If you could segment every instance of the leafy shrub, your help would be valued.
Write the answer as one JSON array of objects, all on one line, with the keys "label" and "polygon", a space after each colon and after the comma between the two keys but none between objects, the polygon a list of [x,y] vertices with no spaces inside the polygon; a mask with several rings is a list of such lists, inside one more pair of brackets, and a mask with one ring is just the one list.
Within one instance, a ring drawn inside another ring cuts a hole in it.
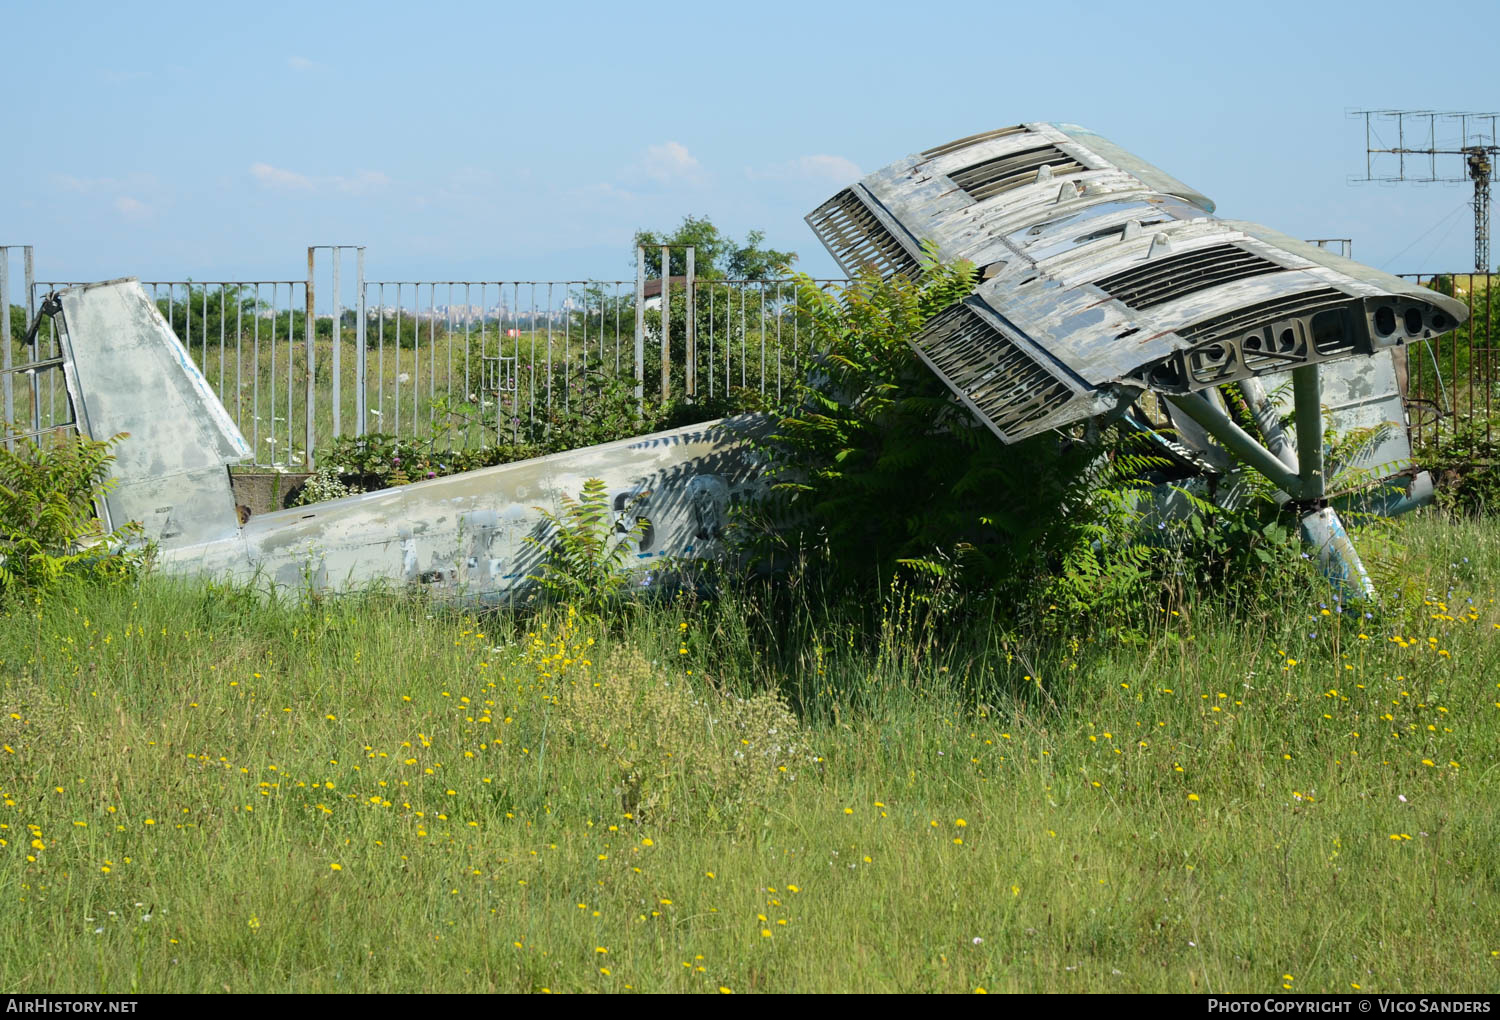
[{"label": "leafy shrub", "polygon": [[95,504],[111,486],[107,479],[113,447],[126,437],[122,434],[101,442],[79,436],[56,437],[44,447],[27,438],[13,439],[14,450],[0,444],[0,598],[23,592],[48,593],[69,580],[102,581],[128,577],[144,562],[144,550],[125,550],[126,543],[140,535],[140,526],[132,522],[106,534],[94,514]]},{"label": "leafy shrub", "polygon": [[648,402],[639,410],[631,387],[596,364],[592,369],[557,378],[557,393],[568,391],[568,400],[558,399],[524,422],[518,419],[511,434],[500,441],[471,446],[461,445],[456,440],[471,426],[482,424],[478,409],[469,403],[453,404],[441,398],[432,404],[436,422],[432,435],[418,439],[379,432],[337,437],[321,456],[318,469],[298,495],[293,505],[302,505],[629,438],[748,411],[766,410],[766,399],[756,390],[735,388],[712,399],[674,400],[663,406]]},{"label": "leafy shrub", "polygon": [[919,282],[864,275],[840,295],[827,295],[806,278],[799,278],[800,311],[811,320],[821,354],[767,447],[779,500],[772,512],[784,519],[803,519],[827,540],[837,569],[855,583],[870,586],[899,575],[973,586],[1014,602],[1043,602],[1072,612],[1102,609],[1127,601],[1147,572],[1151,547],[1134,540],[1133,526],[1142,514],[1133,496],[1134,478],[1155,464],[1135,441],[1109,428],[1096,438],[1043,436],[1007,447],[976,422],[907,345],[927,318],[969,293],[975,281],[973,265],[953,266],[930,264]]},{"label": "leafy shrub", "polygon": [[1416,452],[1417,461],[1431,471],[1437,485],[1436,497],[1440,506],[1451,512],[1468,515],[1482,515],[1500,509],[1500,471],[1496,470],[1500,448],[1500,420],[1490,419],[1480,413],[1456,416],[1452,430],[1439,433],[1438,439]]},{"label": "leafy shrub", "polygon": [[764,450],[773,465],[773,518],[816,535],[841,581],[873,595],[895,577],[931,608],[962,603],[966,592],[978,594],[1012,620],[1028,615],[1069,627],[1084,619],[1113,628],[1186,586],[1255,586],[1277,571],[1306,569],[1295,554],[1296,526],[1272,499],[1274,487],[1255,476],[1243,483],[1246,497],[1230,510],[1215,504],[1208,489],[1195,492],[1157,451],[1154,436],[1125,423],[1093,421],[1006,446],[981,425],[916,356],[909,344],[928,318],[972,292],[975,268],[964,263],[944,267],[929,259],[918,281],[861,276],[840,295],[826,294],[805,277],[799,278],[799,311],[809,322],[820,354]]},{"label": "leafy shrub", "polygon": [[294,505],[304,505],[367,491],[371,491],[538,456],[547,451],[533,445],[505,443],[458,449],[442,449],[438,437],[423,439],[402,438],[388,433],[368,433],[362,436],[342,436],[335,439],[321,459],[318,469],[296,498]]},{"label": "leafy shrub", "polygon": [[525,536],[525,541],[548,552],[540,574],[531,576],[552,598],[596,617],[618,600],[631,580],[626,569],[649,523],[644,516],[625,524],[634,507],[628,507],[616,518],[604,481],[594,478],[587,480],[578,500],[562,493],[563,513],[557,516],[544,508],[537,508],[550,528],[546,537]]}]

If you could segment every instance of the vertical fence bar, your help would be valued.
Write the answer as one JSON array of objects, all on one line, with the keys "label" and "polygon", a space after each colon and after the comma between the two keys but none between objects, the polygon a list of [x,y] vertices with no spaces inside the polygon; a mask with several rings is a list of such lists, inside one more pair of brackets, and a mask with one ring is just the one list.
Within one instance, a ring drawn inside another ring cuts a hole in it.
[{"label": "vertical fence bar", "polygon": [[[24,282],[26,289],[26,311],[25,322],[28,332],[35,323],[37,314],[35,296],[34,263],[34,253],[32,245],[23,246],[24,274]],[[40,431],[41,425],[40,397],[40,380],[34,371],[30,376],[28,386],[32,404],[32,427],[34,431]],[[49,373],[49,392],[55,391],[57,383],[55,376]],[[31,357],[36,358],[39,350],[38,345],[32,344]],[[8,330],[9,305],[5,305],[5,311]]]},{"label": "vertical fence bar", "polygon": [[[305,289],[305,367],[307,377],[305,407],[305,445],[304,456],[307,471],[314,471],[314,410],[316,401],[315,388],[315,317],[314,248],[310,246],[308,250]],[[288,420],[290,429],[290,413]]]},{"label": "vertical fence bar", "polygon": [[397,281],[395,301],[395,335],[393,357],[395,362],[393,388],[393,415],[392,434],[399,437],[400,429],[401,401],[400,391],[401,381],[401,360],[402,284]]},{"label": "vertical fence bar", "polygon": [[[10,370],[13,364],[9,282],[9,247],[0,246],[0,306],[4,315],[4,340],[3,353],[0,353],[0,367],[4,368],[3,381],[0,385],[3,395],[4,423],[8,432],[12,430],[14,423],[13,374]],[[6,445],[8,450],[14,450],[14,442],[7,438]]]},{"label": "vertical fence bar", "polygon": [[547,430],[550,436],[552,405],[553,407],[553,356],[554,284],[550,282],[547,285],[547,333],[546,356],[546,372],[545,379],[547,394],[546,401],[547,419],[548,423]]},{"label": "vertical fence bar", "polygon": [[356,249],[356,297],[357,313],[356,336],[356,376],[357,382],[355,415],[356,436],[364,436],[367,430],[367,411],[368,407],[367,392],[367,307],[365,283],[365,248],[361,246]]},{"label": "vertical fence bar", "polygon": [[794,377],[800,375],[800,361],[801,355],[799,329],[799,306],[800,300],[796,292],[796,288],[794,285],[793,290],[792,316],[793,326],[792,346],[793,352],[793,371]]},{"label": "vertical fence bar", "polygon": [[[270,461],[275,464],[276,435],[275,414],[277,394],[277,381],[275,376],[277,360],[277,317],[279,313],[278,304],[278,284],[273,281],[272,286],[270,307],[271,311],[271,327],[269,340],[270,350],[269,402],[268,417],[269,440],[272,448]],[[171,291],[169,287],[169,300]]]},{"label": "vertical fence bar", "polygon": [[670,250],[669,246],[661,246],[661,348],[660,352],[661,370],[661,389],[660,400],[664,405],[670,394]]},{"label": "vertical fence bar", "polygon": [[432,435],[434,419],[434,412],[433,403],[436,397],[436,365],[435,358],[436,342],[435,331],[438,318],[436,307],[436,284],[432,283],[429,288],[430,297],[429,316],[429,399],[428,434]]},{"label": "vertical fence bar", "polygon": [[[201,344],[201,368],[206,381],[210,371],[208,346],[209,340],[208,317],[208,292],[210,284],[206,283],[201,285],[200,316]],[[189,284],[189,292],[192,285]]]},{"label": "vertical fence bar", "polygon": [[[288,320],[286,366],[287,377],[286,400],[286,465],[291,468],[295,451],[292,437],[292,431],[294,427],[295,373],[295,353],[296,349],[295,324],[295,305],[294,282],[288,281]],[[305,289],[304,296],[304,307],[310,303]],[[304,335],[306,335],[307,318],[305,313]]]},{"label": "vertical fence bar", "polygon": [[[535,405],[537,319],[536,306],[536,282],[532,280],[529,284],[530,292],[530,353],[528,371],[528,428],[535,435]],[[518,405],[515,413],[520,414]]]},{"label": "vertical fence bar", "polygon": [[[464,330],[463,343],[464,365],[463,369],[464,391],[464,402],[468,400],[472,393],[482,418],[484,396],[482,371],[479,389],[475,389],[471,382],[470,362],[471,332],[473,313],[471,282],[464,282]],[[472,436],[471,425],[466,415],[464,433],[464,445],[468,446]],[[481,325],[483,320],[483,283],[481,285]]]},{"label": "vertical fence bar", "polygon": [[763,397],[766,391],[767,361],[766,326],[765,309],[766,287],[766,281],[762,280],[759,284],[759,298],[760,302],[759,317],[760,349],[760,392]]},{"label": "vertical fence bar", "polygon": [[243,431],[242,422],[243,402],[242,398],[243,390],[243,325],[242,318],[243,304],[242,285],[236,284],[235,289],[236,311],[236,378],[235,401],[235,417],[236,427]]},{"label": "vertical fence bar", "polygon": [[710,399],[714,398],[716,373],[715,348],[714,344],[715,340],[714,326],[715,320],[715,303],[716,289],[711,281],[709,285],[710,301],[710,312],[708,325],[709,341],[708,361],[709,395]]},{"label": "vertical fence bar", "polygon": [[634,376],[638,418],[644,416],[644,330],[645,326],[644,311],[644,288],[645,266],[644,246],[637,245],[637,256],[635,302]]},{"label": "vertical fence bar", "polygon": [[1492,394],[1496,380],[1492,372],[1495,338],[1493,332],[1492,318],[1494,305],[1493,294],[1494,274],[1486,272],[1485,281],[1485,365],[1484,370],[1486,435],[1485,440],[1487,449],[1493,449],[1492,425],[1493,427]]},{"label": "vertical fence bar", "polygon": [[385,410],[383,398],[384,386],[384,344],[385,310],[384,290],[385,282],[380,282],[377,301],[377,398],[374,415],[382,420],[376,424],[382,426],[376,431],[384,431],[383,415]]},{"label": "vertical fence bar", "polygon": [[333,320],[331,334],[332,345],[331,364],[332,381],[331,386],[332,438],[337,439],[341,433],[341,363],[342,317],[341,294],[341,259],[342,247],[336,245],[331,248],[332,258],[332,308]]},{"label": "vertical fence bar", "polygon": [[[480,281],[479,314],[479,379],[477,423],[479,427],[479,441],[482,446],[487,442],[487,436],[484,418],[485,413],[484,408],[487,382],[484,366],[487,353],[487,321],[488,315],[487,292],[487,282]],[[468,357],[466,340],[466,358]]]},{"label": "vertical fence bar", "polygon": [[226,284],[220,282],[220,332],[219,371],[219,395],[222,403],[225,397],[224,385],[226,333],[227,325],[227,295]]},{"label": "vertical fence bar", "polygon": [[410,432],[414,439],[420,432],[419,402],[420,396],[420,350],[422,318],[420,304],[421,282],[413,282],[414,294],[413,324],[414,350],[412,362],[413,366],[410,380],[411,384],[413,404],[410,415]]},{"label": "vertical fence bar", "polygon": [[[453,282],[449,281],[448,286],[447,302],[444,315],[447,354],[446,395],[451,405],[453,386],[453,357],[452,346],[454,329],[453,308]],[[431,384],[435,387],[435,373]],[[434,315],[434,330],[436,322],[436,315]]]},{"label": "vertical fence bar", "polygon": [[695,400],[697,395],[696,368],[697,364],[696,335],[695,246],[689,245],[686,249],[685,290],[685,387],[688,398]]},{"label": "vertical fence bar", "polygon": [[[515,388],[511,390],[512,444],[519,444],[519,362],[521,350],[521,337],[522,333],[520,309],[519,290],[520,281],[512,281],[512,292],[511,309],[516,331],[514,350],[514,360],[511,378]],[[503,405],[498,393],[496,399],[497,409]],[[534,322],[532,328],[532,345],[534,353]],[[505,381],[504,376],[498,376],[500,383]],[[499,290],[503,296],[503,285],[499,285]],[[497,431],[497,443],[500,436]]]},{"label": "vertical fence bar", "polygon": [[564,413],[571,412],[571,342],[572,300],[571,281],[564,285],[569,288],[565,293],[563,308],[565,316],[563,368],[564,384]]},{"label": "vertical fence bar", "polygon": [[[1453,398],[1451,402],[1449,430],[1450,434],[1456,434],[1458,423],[1458,408],[1460,401],[1460,395],[1458,391],[1458,371],[1457,367],[1458,341],[1457,330],[1452,334],[1452,341],[1449,345],[1450,379],[1454,385]],[[1472,310],[1468,326],[1472,345]],[[1471,275],[1470,293],[1472,298],[1474,279]],[[1438,437],[1441,442],[1441,428]]]},{"label": "vertical fence bar", "polygon": [[782,329],[784,305],[782,297],[782,281],[778,280],[776,284],[775,306],[776,310],[776,383],[776,396],[779,405],[782,398],[782,375],[784,358]]},{"label": "vertical fence bar", "polygon": [[260,352],[261,284],[256,282],[254,292],[255,296],[252,314],[253,341],[252,346],[252,419],[251,426],[253,435],[252,442],[255,463],[259,463],[259,430]]},{"label": "vertical fence bar", "polygon": [[[1475,408],[1475,362],[1477,353],[1475,341],[1475,317],[1471,310],[1470,319],[1470,340],[1467,360],[1468,364],[1469,417],[1471,421]],[[1475,432],[1472,428],[1467,431],[1471,438],[1471,460],[1474,455]],[[1472,296],[1475,288],[1471,286],[1470,291]]]}]

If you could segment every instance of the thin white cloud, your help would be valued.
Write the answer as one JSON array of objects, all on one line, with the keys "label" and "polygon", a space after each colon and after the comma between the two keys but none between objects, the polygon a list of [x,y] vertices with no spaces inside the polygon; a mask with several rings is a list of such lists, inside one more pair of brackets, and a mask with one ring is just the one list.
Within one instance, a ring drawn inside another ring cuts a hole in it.
[{"label": "thin white cloud", "polygon": [[133,197],[122,195],[115,200],[114,205],[117,212],[126,219],[135,220],[140,220],[150,216],[151,208],[143,202]]},{"label": "thin white cloud", "polygon": [[323,65],[317,62],[298,55],[292,55],[287,58],[287,62],[288,66],[297,71],[304,72],[323,69]]},{"label": "thin white cloud", "polygon": [[628,202],[636,202],[641,197],[636,193],[607,182],[600,183],[587,184],[567,190],[566,194],[579,201]]},{"label": "thin white cloud", "polygon": [[385,190],[390,184],[389,176],[377,171],[360,170],[355,176],[349,178],[337,176],[330,179],[330,183],[334,190],[345,194],[356,195],[367,195]]},{"label": "thin white cloud", "polygon": [[267,186],[280,190],[312,190],[312,178],[294,171],[265,163],[251,163],[251,176]]},{"label": "thin white cloud", "polygon": [[64,191],[86,195],[107,195],[127,191],[151,191],[156,189],[158,180],[151,174],[135,174],[123,179],[107,177],[87,178],[61,174],[53,175],[53,181],[57,187]]},{"label": "thin white cloud", "polygon": [[752,179],[808,180],[838,185],[848,184],[863,176],[861,169],[852,161],[842,156],[827,154],[813,154],[799,157],[759,169],[747,167],[747,176]]},{"label": "thin white cloud", "polygon": [[266,187],[281,190],[311,190],[313,186],[312,178],[292,171],[279,168],[263,162],[256,162],[250,166],[249,171],[256,180]]},{"label": "thin white cloud", "polygon": [[113,186],[116,182],[107,178],[80,178],[69,175],[56,175],[55,182],[62,190],[80,194],[91,194],[108,187]]},{"label": "thin white cloud", "polygon": [[384,191],[391,183],[389,176],[377,171],[361,170],[350,176],[314,177],[261,162],[250,165],[249,172],[262,186],[272,190],[309,192],[322,191],[354,196],[364,196]]},{"label": "thin white cloud", "polygon": [[661,185],[684,185],[699,186],[706,182],[707,175],[698,159],[680,142],[668,141],[663,143],[649,146],[641,157],[627,171],[625,177],[637,179],[644,178]]}]

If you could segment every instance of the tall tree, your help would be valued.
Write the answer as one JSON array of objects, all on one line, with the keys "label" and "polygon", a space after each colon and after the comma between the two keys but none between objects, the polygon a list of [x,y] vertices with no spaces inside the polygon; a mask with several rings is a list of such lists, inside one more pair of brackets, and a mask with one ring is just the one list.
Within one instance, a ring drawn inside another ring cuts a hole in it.
[{"label": "tall tree", "polygon": [[686,275],[686,254],[682,246],[695,246],[695,276],[705,279],[764,279],[782,275],[797,259],[797,253],[764,248],[765,233],[758,230],[749,231],[742,245],[725,235],[708,218],[688,215],[672,232],[637,231],[633,244],[644,246],[647,277],[661,276],[661,245],[674,246],[670,258],[670,275]]}]

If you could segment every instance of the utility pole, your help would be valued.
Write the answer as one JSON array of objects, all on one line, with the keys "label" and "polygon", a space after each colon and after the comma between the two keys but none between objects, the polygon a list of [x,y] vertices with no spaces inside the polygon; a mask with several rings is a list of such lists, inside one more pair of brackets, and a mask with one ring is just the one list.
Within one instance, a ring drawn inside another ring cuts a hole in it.
[{"label": "utility pole", "polygon": [[[1490,271],[1490,183],[1494,157],[1500,150],[1497,141],[1497,120],[1500,114],[1404,110],[1360,110],[1350,115],[1364,119],[1366,138],[1366,174],[1354,181],[1445,183],[1473,181],[1475,272],[1485,273]],[[1458,167],[1437,157],[1461,156]]]}]

